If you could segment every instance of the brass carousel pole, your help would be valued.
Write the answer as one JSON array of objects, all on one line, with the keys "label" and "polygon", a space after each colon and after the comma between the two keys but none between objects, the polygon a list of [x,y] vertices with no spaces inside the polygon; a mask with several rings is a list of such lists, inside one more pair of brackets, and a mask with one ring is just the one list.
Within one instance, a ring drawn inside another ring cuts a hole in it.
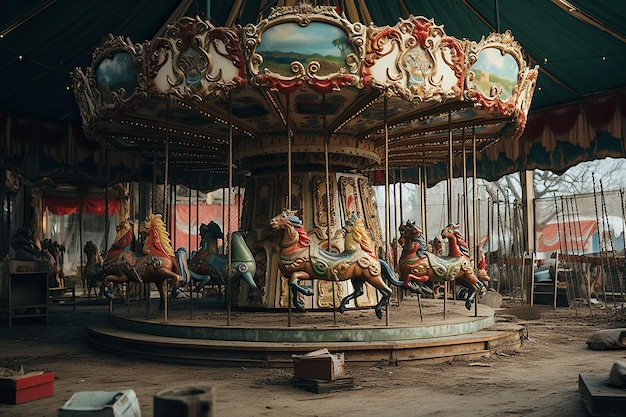
[{"label": "brass carousel pole", "polygon": [[467,183],[468,179],[467,164],[467,150],[465,142],[465,129],[463,127],[461,141],[462,139],[462,150],[463,172],[463,200],[464,226],[465,234],[469,235],[470,228],[469,223],[469,216],[468,193],[468,188]]},{"label": "brass carousel pole", "polygon": [[232,118],[233,114],[232,109],[232,94],[229,90],[229,99],[228,103],[229,107],[228,119],[229,129],[229,144],[228,167],[228,217],[227,222],[228,230],[228,234],[224,236],[227,240],[222,242],[224,250],[228,247],[228,257],[227,290],[227,325],[230,325],[231,319],[231,296],[232,294],[231,285],[232,251],[230,246],[232,233],[231,228],[231,191],[233,184],[233,133]]},{"label": "brass carousel pole", "polygon": [[[448,222],[452,222],[452,195],[453,189],[452,185],[453,175],[453,136],[451,128],[451,112],[448,115],[448,162],[447,195],[447,208]],[[448,281],[444,281],[444,320],[446,317],[446,306],[449,287]]]},{"label": "brass carousel pole", "polygon": [[105,247],[109,248],[109,229],[110,227],[108,214],[108,203],[109,203],[108,199],[109,197],[108,190],[110,178],[110,167],[108,147],[105,147],[105,171],[106,169],[105,175],[106,179],[105,180],[105,232],[106,230],[105,237]]},{"label": "brass carousel pole", "polygon": [[[399,186],[400,184],[399,191],[399,197],[400,203],[399,216],[402,224],[403,216],[403,203],[402,205],[403,199],[403,193],[402,189],[403,177],[403,169],[399,169]],[[419,177],[419,172],[418,175]]]},{"label": "brass carousel pole", "polygon": [[[169,160],[169,146],[170,138],[169,115],[169,99],[166,103],[166,115],[165,126],[166,130],[165,147],[164,177],[163,184],[163,220],[164,224],[167,224],[167,217],[168,191]],[[168,296],[166,295],[164,298],[164,322],[168,322]],[[161,284],[164,288],[165,294],[169,293],[167,286],[167,279]]]},{"label": "brass carousel pole", "polygon": [[448,165],[447,188],[447,208],[448,222],[452,222],[452,195],[453,189],[452,185],[453,175],[453,134],[451,128],[451,113],[449,113],[448,118]]},{"label": "brass carousel pole", "polygon": [[[176,233],[177,215],[176,210],[172,207],[172,210],[170,210],[171,229],[171,233],[172,247],[177,248]],[[174,206],[175,208],[177,198],[176,197],[176,178],[173,178],[170,184],[169,189],[170,187],[169,195],[173,197],[173,202],[172,206]]]},{"label": "brass carousel pole", "polygon": [[[325,173],[326,179],[325,184],[326,188],[327,204],[326,212],[327,216],[327,228],[328,250],[331,250],[331,243],[330,239],[331,231],[331,205],[330,184],[329,161],[329,142],[330,138],[327,134],[326,129],[326,97],[324,93],[322,96],[322,105],[323,107],[322,112],[323,120],[324,142],[325,166]],[[331,281],[333,310],[333,320],[334,326],[337,326],[336,301],[335,281]]]},{"label": "brass carousel pole", "polygon": [[[390,235],[389,226],[390,221],[389,216],[389,146],[388,123],[387,117],[388,107],[388,100],[386,92],[384,98],[384,123],[385,145],[385,208],[386,206],[385,215],[385,254],[388,255],[388,251]],[[389,312],[389,300],[387,300],[387,304],[385,310],[386,326],[389,326],[390,321]]]},{"label": "brass carousel pole", "polygon": [[[463,226],[465,231],[465,235],[469,236],[470,233],[469,220],[468,189],[467,183],[468,179],[467,164],[467,150],[465,142],[465,128],[463,128],[461,133],[462,149],[462,159],[463,181],[463,218],[464,216]],[[477,257],[474,257],[474,262],[476,262]]]},{"label": "brass carousel pole", "polygon": [[[402,188],[403,180],[403,169],[400,169],[399,174],[399,181],[400,185],[399,194],[401,204],[400,205],[400,224],[402,225],[404,219],[403,206],[403,192]],[[396,240],[396,245],[394,249],[394,270],[397,270],[399,257],[397,253],[398,249],[398,244]],[[399,232],[398,231],[398,226],[396,225],[395,233]],[[418,171],[418,183],[419,181],[419,169]]]},{"label": "brass carousel pole", "polygon": [[422,221],[421,223],[424,236],[428,236],[428,232],[427,211],[426,207],[427,205],[427,190],[428,186],[427,173],[426,166],[425,153],[422,153],[422,176],[420,184],[421,186],[421,202],[422,204],[421,209]]},{"label": "brass carousel pole", "polygon": [[[418,307],[420,315],[420,321],[423,322],[423,313],[421,303],[421,293],[416,293],[418,303]],[[422,178],[422,174],[419,166],[417,170],[418,177],[417,181],[420,185]],[[420,222],[424,220],[421,211],[422,210],[421,205],[421,201],[420,202]],[[402,211],[402,203],[401,206],[401,226],[404,222]],[[400,182],[402,185],[402,176],[403,170],[400,170]],[[402,193],[402,186],[401,184],[400,193],[400,198],[403,202]],[[420,224],[420,227],[422,231],[424,230],[423,226]],[[420,194],[420,200],[421,200],[421,193]]]},{"label": "brass carousel pole", "polygon": [[[473,226],[474,234],[473,232],[474,256],[474,261],[475,263],[479,262],[478,235],[479,235],[479,223],[477,193],[477,174],[476,170],[477,156],[477,142],[475,128],[473,128],[472,137],[472,158],[473,192]],[[474,305],[475,307],[475,316],[478,316],[478,303],[480,294],[476,294]]]},{"label": "brass carousel pole", "polygon": [[[402,203],[401,180],[401,172],[398,172],[398,177],[396,177],[396,170],[394,169],[392,178],[394,193],[393,191],[394,199],[394,215],[393,220],[394,222],[393,227],[390,231],[390,235],[392,230],[397,233],[399,227],[398,222],[398,217],[402,218]],[[395,258],[395,253],[396,252],[395,247],[392,250],[392,254]],[[395,265],[395,259],[393,264]],[[399,207],[397,206],[399,203]],[[395,240],[395,236],[393,239]]]},{"label": "brass carousel pole", "polygon": [[[108,149],[105,145],[104,151],[105,165],[105,247],[109,248],[109,230],[108,207],[108,191],[110,170],[109,169],[109,154]],[[113,301],[109,299],[108,305],[109,313],[112,313],[113,309]],[[81,212],[83,211],[84,201],[81,207]],[[128,287],[126,284],[126,293],[128,293]],[[113,284],[108,284],[112,289]]]},{"label": "brass carousel pole", "polygon": [[[81,267],[80,272],[80,277],[82,285],[85,286],[86,282],[85,281],[84,267],[85,269],[84,258],[84,249],[83,243],[84,239],[83,232],[83,215],[82,215],[84,200],[80,203],[80,208],[78,213],[79,223],[79,236],[80,258],[80,263]],[[88,299],[91,300],[91,295],[90,288],[88,285],[87,288],[89,290]],[[83,286],[83,296],[85,289]]]},{"label": "brass carousel pole", "polygon": [[[192,198],[192,192],[191,187],[192,179],[191,170],[187,173],[189,173],[188,188],[188,247],[188,254],[191,254],[191,242],[192,220],[191,216]],[[193,288],[191,276],[187,273],[187,283],[189,287],[190,309],[190,315],[193,319]]]},{"label": "brass carousel pole", "polygon": [[[422,153],[422,166],[420,186],[421,186],[421,213],[422,217],[421,222],[423,235],[428,236],[427,209],[427,193],[428,185],[426,165],[425,158],[425,153]],[[423,318],[421,306],[421,297],[418,293],[418,303],[420,311],[420,316],[422,322]]]},{"label": "brass carousel pole", "polygon": [[153,149],[153,174],[152,183],[151,204],[150,213],[154,214],[155,213],[156,205],[156,184],[157,172],[156,174],[157,168],[157,160],[156,149]]},{"label": "brass carousel pole", "polygon": [[[290,113],[291,115],[290,102],[290,94],[287,94],[286,101],[287,99],[287,119],[286,124],[287,132],[288,160],[288,167],[287,171],[288,175],[287,198],[287,209],[292,210],[291,192],[292,182],[292,140],[290,122],[291,124]],[[291,327],[292,323],[292,294],[291,287],[289,282],[287,282],[288,304],[288,327]]]},{"label": "brass carousel pole", "polygon": [[[198,189],[195,190],[196,211],[195,215],[196,221],[196,249],[199,249],[199,245],[198,238],[197,238],[200,228],[200,226],[201,222],[199,218],[200,214],[199,211],[200,193]],[[220,290],[218,285],[218,295]],[[199,298],[199,293],[197,293],[197,298]],[[190,249],[190,254],[191,252],[191,247]]]},{"label": "brass carousel pole", "polygon": [[[157,169],[157,162],[156,147],[153,150],[153,163],[151,199],[151,205],[149,213],[154,214],[156,207],[156,195],[157,191],[156,187]],[[144,282],[144,289],[146,300],[146,319],[149,319],[150,315],[150,308],[151,288],[151,284],[148,282]]]},{"label": "brass carousel pole", "polygon": [[[137,208],[136,212],[133,216],[132,221],[133,229],[134,231],[135,220],[141,218],[142,213],[145,212],[147,203],[146,198],[147,187],[146,183],[143,179],[142,164],[143,166],[144,159],[142,156],[139,161],[139,165],[137,195]],[[139,305],[141,305],[142,297],[142,292],[145,299],[145,285],[139,284]],[[140,153],[143,147],[141,143],[139,146]]]}]

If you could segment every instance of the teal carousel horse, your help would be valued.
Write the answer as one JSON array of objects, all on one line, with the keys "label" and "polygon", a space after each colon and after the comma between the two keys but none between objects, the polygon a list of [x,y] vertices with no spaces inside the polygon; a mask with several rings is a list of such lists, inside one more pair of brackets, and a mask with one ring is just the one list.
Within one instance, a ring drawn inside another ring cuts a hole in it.
[{"label": "teal carousel horse", "polygon": [[200,233],[201,238],[200,249],[189,261],[187,251],[183,246],[176,251],[176,256],[181,267],[183,282],[194,283],[197,292],[212,282],[224,283],[228,279],[242,278],[253,291],[258,287],[253,278],[256,272],[256,263],[253,255],[240,232],[233,232],[231,240],[231,264],[229,268],[229,257],[219,253],[217,240],[225,237],[219,225],[213,221],[208,224],[201,224]]}]

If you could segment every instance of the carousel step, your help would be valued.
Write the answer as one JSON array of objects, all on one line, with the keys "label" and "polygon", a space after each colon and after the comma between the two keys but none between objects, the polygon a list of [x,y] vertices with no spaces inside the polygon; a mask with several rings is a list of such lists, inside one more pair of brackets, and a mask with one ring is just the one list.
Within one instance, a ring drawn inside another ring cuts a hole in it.
[{"label": "carousel step", "polygon": [[474,360],[485,357],[496,351],[511,351],[521,346],[521,331],[495,331],[485,330],[462,336],[453,336],[415,340],[371,342],[330,342],[314,343],[246,342],[168,337],[139,333],[104,325],[89,328],[89,339],[93,345],[101,350],[153,360],[198,365],[278,367],[293,367],[292,354],[301,354],[324,348],[334,352],[343,352],[348,363],[356,365],[371,365],[383,362],[395,365],[401,362],[414,362],[418,361],[434,363],[452,360]]}]

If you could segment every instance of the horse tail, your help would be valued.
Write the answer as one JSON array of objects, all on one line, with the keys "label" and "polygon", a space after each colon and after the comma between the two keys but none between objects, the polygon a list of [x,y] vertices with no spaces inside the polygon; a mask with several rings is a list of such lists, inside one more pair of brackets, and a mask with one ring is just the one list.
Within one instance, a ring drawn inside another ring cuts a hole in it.
[{"label": "horse tail", "polygon": [[171,256],[172,264],[172,272],[177,273],[175,274],[181,275],[182,273],[182,269],[178,260],[177,256]]},{"label": "horse tail", "polygon": [[181,282],[186,283],[189,281],[190,277],[187,261],[187,252],[185,248],[181,247],[175,251],[175,258],[176,262],[175,264],[178,268],[180,272],[179,273],[181,276]]},{"label": "horse tail", "polygon": [[196,289],[200,289],[207,285],[211,279],[211,277],[207,275],[201,275],[194,272],[189,269],[187,259],[187,252],[184,247],[180,247],[175,253],[177,262],[176,264],[179,266],[181,278],[183,285],[188,284],[191,289],[192,281],[195,281]]},{"label": "horse tail", "polygon": [[477,264],[477,276],[481,279],[486,281],[490,281],[490,276],[488,275],[487,268],[486,260],[484,255],[482,251],[479,251],[479,260]]},{"label": "horse tail", "polygon": [[403,286],[403,282],[397,280],[394,272],[387,262],[381,259],[379,259],[379,260],[381,267],[381,271],[382,275],[387,281],[396,286]]}]

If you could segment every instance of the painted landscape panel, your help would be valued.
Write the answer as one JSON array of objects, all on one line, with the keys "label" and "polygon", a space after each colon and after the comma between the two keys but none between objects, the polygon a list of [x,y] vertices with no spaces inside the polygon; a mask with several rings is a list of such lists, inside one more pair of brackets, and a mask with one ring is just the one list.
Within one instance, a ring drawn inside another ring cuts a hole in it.
[{"label": "painted landscape panel", "polygon": [[103,59],[96,69],[97,86],[102,96],[102,100],[106,103],[114,103],[111,93],[114,92],[121,94],[122,98],[128,98],[135,90],[138,86],[137,78],[140,71],[135,65],[131,56],[126,52],[118,52],[111,58],[107,58]]},{"label": "painted landscape panel", "polygon": [[512,95],[513,90],[517,83],[519,67],[517,62],[512,55],[508,54],[503,55],[497,48],[485,48],[478,56],[477,62],[471,68],[475,75],[474,84],[487,96],[492,96],[492,86],[502,91],[500,98],[504,101],[508,100]]},{"label": "painted landscape panel", "polygon": [[312,22],[307,26],[303,27],[295,23],[284,23],[269,28],[263,32],[261,42],[255,51],[263,57],[263,63],[261,67],[262,73],[266,69],[274,73],[284,76],[293,76],[294,73],[291,68],[291,63],[295,61],[299,62],[306,68],[310,62],[315,61],[321,65],[317,75],[322,76],[338,73],[342,67],[346,68],[346,58],[349,54],[354,52],[353,47],[349,44],[346,32],[335,25],[322,22]]}]

